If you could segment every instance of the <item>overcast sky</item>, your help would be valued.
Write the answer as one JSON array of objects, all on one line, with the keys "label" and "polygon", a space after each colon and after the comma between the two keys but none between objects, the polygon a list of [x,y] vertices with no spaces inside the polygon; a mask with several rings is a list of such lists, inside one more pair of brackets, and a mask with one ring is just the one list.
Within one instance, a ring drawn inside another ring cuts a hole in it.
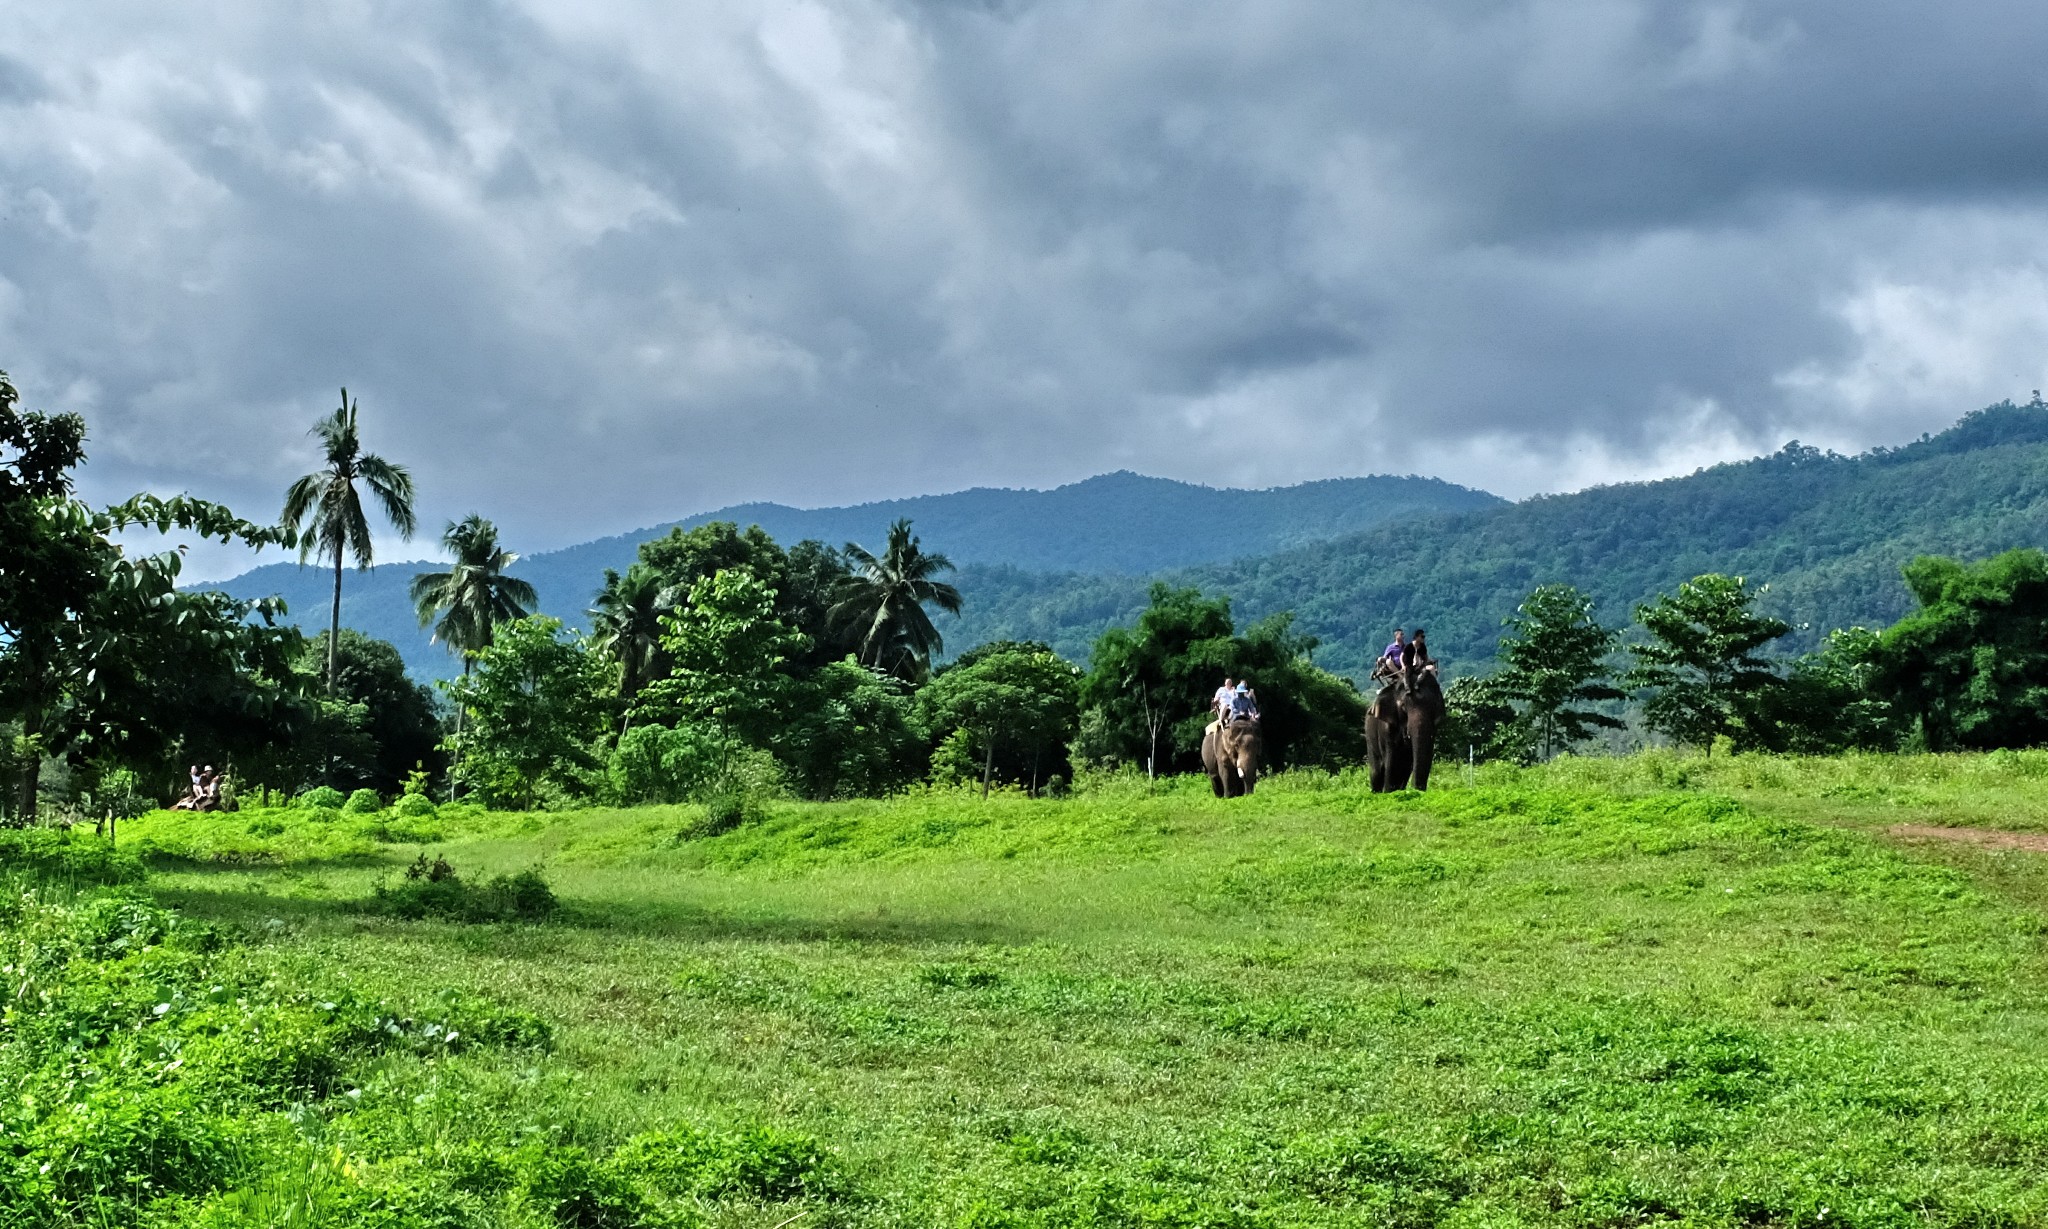
[{"label": "overcast sky", "polygon": [[33,408],[83,411],[93,434],[86,494],[192,490],[264,520],[313,457],[305,428],[350,386],[372,449],[413,468],[427,528],[475,509],[498,520],[512,548],[543,549],[743,500],[820,505],[984,485],[1049,486],[1119,468],[1228,486],[1383,472],[1427,473],[1512,495],[1678,472],[1802,440],[1847,451],[1939,429],[1967,410],[2048,384],[2048,5],[2038,3],[1310,0],[873,0],[195,3],[0,3],[0,355]]}]

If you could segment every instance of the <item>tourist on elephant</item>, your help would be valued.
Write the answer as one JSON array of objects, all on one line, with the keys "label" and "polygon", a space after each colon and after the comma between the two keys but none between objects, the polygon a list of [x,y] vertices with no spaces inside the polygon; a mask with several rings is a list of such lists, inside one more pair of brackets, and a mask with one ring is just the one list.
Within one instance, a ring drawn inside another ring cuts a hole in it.
[{"label": "tourist on elephant", "polygon": [[1395,668],[1406,664],[1408,649],[1405,630],[1397,626],[1394,630],[1394,639],[1375,662],[1371,673],[1373,678],[1377,678]]},{"label": "tourist on elephant", "polygon": [[1250,688],[1249,679],[1240,679],[1231,697],[1230,721],[1247,720],[1258,721],[1259,713],[1255,692]]},{"label": "tourist on elephant", "polygon": [[1418,627],[1408,645],[1407,663],[1416,668],[1435,672],[1436,663],[1430,655],[1426,645],[1426,634],[1425,629]]},{"label": "tourist on elephant", "polygon": [[1212,697],[1212,710],[1218,721],[1227,721],[1235,688],[1235,681],[1226,675],[1221,686],[1216,690]]}]

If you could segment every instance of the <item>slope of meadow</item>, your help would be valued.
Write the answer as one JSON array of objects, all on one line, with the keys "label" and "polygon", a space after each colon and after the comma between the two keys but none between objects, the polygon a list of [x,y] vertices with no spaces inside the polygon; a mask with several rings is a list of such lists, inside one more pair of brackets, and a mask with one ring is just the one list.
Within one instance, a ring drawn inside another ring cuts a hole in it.
[{"label": "slope of meadow", "polygon": [[[160,900],[216,927],[278,984],[336,987],[365,1002],[436,996],[546,1023],[552,1048],[484,1047],[452,1059],[401,1049],[343,1058],[328,1092],[308,1095],[336,1176],[301,1200],[315,1223],[321,1207],[439,1207],[434,1221],[395,1211],[380,1224],[655,1224],[804,1225],[2023,1225],[2048,1218],[2048,876],[2037,856],[1891,843],[1880,830],[1898,821],[2048,822],[2048,755],[1856,761],[1571,760],[1540,771],[1481,770],[1428,795],[1372,796],[1353,778],[1276,777],[1253,799],[1221,804],[1188,783],[1106,782],[1063,802],[933,792],[885,802],[777,806],[761,821],[710,837],[692,808],[433,818],[154,815],[123,830],[122,846],[146,854]],[[393,917],[403,868],[429,847],[468,879],[540,867],[562,903],[550,921],[482,923]],[[586,1161],[591,1197],[576,1205],[533,1174],[535,1142]],[[251,1189],[285,1181],[255,1164],[225,1182]]]}]

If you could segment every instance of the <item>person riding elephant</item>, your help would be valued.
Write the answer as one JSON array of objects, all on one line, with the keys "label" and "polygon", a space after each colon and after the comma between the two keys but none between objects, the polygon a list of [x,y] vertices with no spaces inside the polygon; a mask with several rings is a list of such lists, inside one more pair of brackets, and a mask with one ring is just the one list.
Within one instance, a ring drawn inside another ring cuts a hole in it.
[{"label": "person riding elephant", "polygon": [[1205,730],[1201,748],[1202,763],[1217,797],[1226,798],[1251,794],[1257,779],[1262,748],[1260,721],[1255,709],[1245,714],[1233,713],[1231,721],[1211,723]]}]

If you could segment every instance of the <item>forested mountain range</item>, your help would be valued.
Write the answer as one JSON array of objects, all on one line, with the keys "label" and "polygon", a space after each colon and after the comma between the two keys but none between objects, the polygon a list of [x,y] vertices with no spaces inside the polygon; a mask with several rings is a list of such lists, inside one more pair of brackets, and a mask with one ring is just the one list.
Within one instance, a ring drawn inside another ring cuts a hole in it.
[{"label": "forested mountain range", "polygon": [[[759,525],[785,546],[810,537],[836,547],[852,540],[878,550],[888,525],[899,517],[911,519],[927,550],[943,552],[977,576],[986,568],[1136,575],[1275,552],[1379,524],[1505,505],[1500,497],[1430,478],[1383,476],[1327,480],[1264,490],[1221,489],[1120,472],[1045,491],[984,488],[839,508],[801,509],[766,503],[741,505],[525,558],[510,570],[536,586],[543,611],[579,627],[607,568],[625,569],[642,541],[716,520]],[[454,671],[452,660],[419,629],[405,592],[413,573],[444,565],[395,561],[344,578],[343,624],[397,645],[416,674],[444,677]],[[283,562],[261,567],[215,586],[241,597],[278,594],[309,633],[325,628],[331,593],[331,572]],[[975,640],[953,637],[950,647],[969,648]]]},{"label": "forested mountain range", "polygon": [[[1103,628],[1135,618],[1153,578],[1231,595],[1241,621],[1288,609],[1322,645],[1317,658],[1332,669],[1356,675],[1396,621],[1429,626],[1433,646],[1458,671],[1481,667],[1492,655],[1502,620],[1535,584],[1568,581],[1595,596],[1603,620],[1624,626],[1632,605],[1704,571],[1732,572],[1770,586],[1762,607],[1802,627],[1783,647],[1807,648],[1834,626],[1888,624],[1911,606],[1898,566],[1921,552],[1978,558],[2015,546],[2048,544],[2048,406],[2037,403],[1982,409],[1937,436],[1848,458],[1801,446],[1667,480],[1615,485],[1515,502],[1421,478],[1355,478],[1266,491],[1223,491],[1119,473],[1047,492],[977,491],[818,511],[754,504],[689,519],[759,523],[780,541],[877,542],[890,519],[909,515],[927,546],[960,561],[965,616],[937,620],[952,653],[994,638],[1042,639],[1079,661]],[[395,563],[346,577],[344,623],[398,644],[417,673],[447,674],[453,663],[419,631],[403,592],[418,564]],[[639,541],[667,531],[665,526],[532,557],[514,568],[538,586],[545,610],[578,624],[605,567],[624,568]],[[309,628],[324,625],[329,578],[320,569],[281,564],[257,569],[221,586],[238,595],[282,594]]]},{"label": "forested mountain range", "polygon": [[[1456,673],[1483,667],[1495,650],[1501,622],[1536,584],[1566,581],[1595,596],[1603,622],[1625,627],[1632,605],[1704,571],[1740,574],[1770,588],[1759,606],[1801,628],[1779,645],[1784,652],[1809,648],[1834,627],[1890,624],[1913,604],[1898,571],[1905,560],[1929,552],[1976,559],[2016,546],[2048,546],[2048,406],[2002,404],[1971,414],[1948,430],[1910,444],[1846,457],[1792,444],[1775,454],[1671,479],[1600,487],[1455,516],[1406,520],[1263,557],[1176,571],[1161,578],[1231,595],[1241,619],[1294,610],[1300,628],[1320,638],[1319,662],[1342,673],[1358,675],[1397,622],[1428,626],[1433,647]],[[1067,654],[1083,653],[1101,628],[1130,620],[1144,604],[1147,582],[1138,578],[1028,575],[1016,570],[976,568],[961,579],[970,600],[964,619],[940,626],[963,643],[998,637],[1045,639]]]}]

